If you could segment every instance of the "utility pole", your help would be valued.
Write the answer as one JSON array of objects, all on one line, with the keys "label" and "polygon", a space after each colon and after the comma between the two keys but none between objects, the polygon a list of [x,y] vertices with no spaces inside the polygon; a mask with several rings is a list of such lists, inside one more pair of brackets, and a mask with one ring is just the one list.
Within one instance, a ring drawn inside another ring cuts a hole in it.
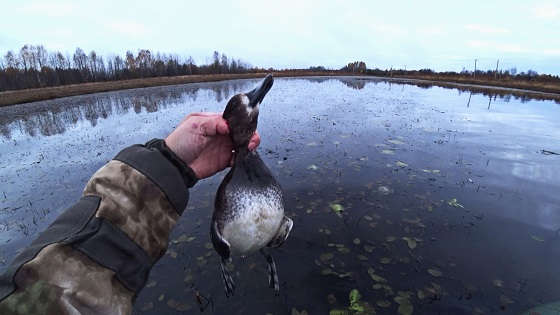
[{"label": "utility pole", "polygon": [[499,58],[497,61],[495,75],[495,79],[497,79],[498,70],[499,62]]},{"label": "utility pole", "polygon": [[477,59],[473,60],[475,61],[474,66],[473,78],[477,77],[476,76],[476,71]]}]

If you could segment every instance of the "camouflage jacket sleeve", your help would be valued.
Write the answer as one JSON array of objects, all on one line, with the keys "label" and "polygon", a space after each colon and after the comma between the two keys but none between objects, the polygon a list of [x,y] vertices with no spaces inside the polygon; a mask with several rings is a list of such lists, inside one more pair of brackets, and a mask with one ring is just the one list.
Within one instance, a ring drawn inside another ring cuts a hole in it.
[{"label": "camouflage jacket sleeve", "polygon": [[163,140],[155,139],[143,145],[136,145],[126,148],[94,174],[85,187],[82,198],[74,205],[65,211],[27,248],[20,253],[0,277],[0,314],[131,314],[134,298],[144,286],[152,266],[166,251],[170,232],[187,205],[188,191],[197,181],[193,171],[168,149]]}]

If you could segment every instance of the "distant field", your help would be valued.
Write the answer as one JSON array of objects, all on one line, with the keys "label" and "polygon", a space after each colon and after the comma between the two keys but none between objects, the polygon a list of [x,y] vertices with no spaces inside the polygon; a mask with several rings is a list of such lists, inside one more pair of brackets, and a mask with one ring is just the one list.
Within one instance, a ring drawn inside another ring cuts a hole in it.
[{"label": "distant field", "polygon": [[[263,73],[228,74],[194,75],[146,78],[138,79],[102,82],[88,83],[51,87],[0,92],[0,106],[4,106],[37,101],[78,95],[126,89],[200,82],[206,82],[236,79],[259,78],[267,74]],[[414,79],[431,81],[434,85],[452,86],[456,83],[477,86],[499,87],[529,90],[516,92],[530,96],[537,93],[528,91],[534,91],[550,93],[545,98],[560,100],[560,84],[533,82],[514,80],[497,80],[473,79],[469,77],[457,76],[422,75],[409,75],[405,76],[392,76],[393,79]],[[309,71],[284,71],[280,72],[273,72],[276,77],[305,76],[355,76],[355,73],[344,73],[337,71],[323,71],[319,72]],[[389,77],[379,77],[389,79]]]}]

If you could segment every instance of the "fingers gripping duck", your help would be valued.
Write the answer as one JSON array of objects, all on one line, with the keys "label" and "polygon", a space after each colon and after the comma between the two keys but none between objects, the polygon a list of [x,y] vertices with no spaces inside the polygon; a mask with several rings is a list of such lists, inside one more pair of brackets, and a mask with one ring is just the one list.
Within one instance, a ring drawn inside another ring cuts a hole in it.
[{"label": "fingers gripping duck", "polygon": [[233,295],[235,288],[233,280],[226,269],[225,264],[230,261],[232,256],[246,256],[259,250],[268,263],[269,279],[269,285],[278,295],[279,285],[276,265],[271,255],[265,251],[265,247],[277,247],[283,244],[290,232],[293,225],[292,220],[284,215],[284,203],[282,189],[256,151],[252,152],[247,149],[250,138],[256,130],[260,103],[273,84],[273,77],[269,74],[258,87],[248,93],[235,95],[229,101],[223,114],[223,118],[228,122],[235,150],[233,166],[223,180],[218,189],[215,200],[215,206],[211,226],[211,237],[214,248],[221,257],[221,271],[227,297]]}]

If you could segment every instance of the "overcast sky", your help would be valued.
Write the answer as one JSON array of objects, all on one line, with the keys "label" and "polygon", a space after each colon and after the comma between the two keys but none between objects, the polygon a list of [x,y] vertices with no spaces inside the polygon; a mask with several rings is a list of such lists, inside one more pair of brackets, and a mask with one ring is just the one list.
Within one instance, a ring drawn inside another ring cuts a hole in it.
[{"label": "overcast sky", "polygon": [[393,68],[449,70],[460,71],[463,67],[472,70],[475,58],[479,59],[478,68],[485,69],[495,68],[496,60],[500,58],[500,68],[517,67],[518,71],[535,70],[541,73],[560,74],[560,1],[490,1],[486,0],[456,1],[281,1],[132,1],[128,2],[112,0],[82,1],[59,0],[37,1],[3,1],[0,22],[0,52],[3,56],[8,50],[18,51],[23,44],[42,44],[49,50],[59,50],[71,53],[79,46],[87,52],[93,50],[104,55],[145,48],[156,51],[191,55],[199,63],[206,63],[214,50],[240,58],[256,66],[286,68],[322,65],[338,69],[349,61],[364,60],[369,68]]}]

